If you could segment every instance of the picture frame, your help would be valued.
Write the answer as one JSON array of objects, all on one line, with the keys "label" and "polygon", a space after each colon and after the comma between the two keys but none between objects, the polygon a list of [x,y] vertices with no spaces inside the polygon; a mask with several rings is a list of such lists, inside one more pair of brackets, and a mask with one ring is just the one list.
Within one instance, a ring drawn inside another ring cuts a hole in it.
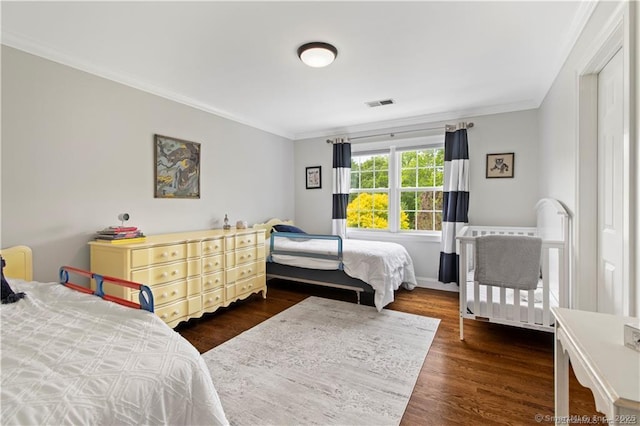
[{"label": "picture frame", "polygon": [[200,199],[200,171],[201,149],[200,143],[188,141],[172,137],[155,134],[154,139],[154,158],[155,162],[154,171],[154,198],[173,198]]},{"label": "picture frame", "polygon": [[497,153],[487,154],[486,159],[486,178],[514,178],[514,160],[515,154],[513,153]]},{"label": "picture frame", "polygon": [[310,167],[306,167],[306,173],[305,171],[306,181],[306,189],[321,189],[321,166],[312,166]]}]

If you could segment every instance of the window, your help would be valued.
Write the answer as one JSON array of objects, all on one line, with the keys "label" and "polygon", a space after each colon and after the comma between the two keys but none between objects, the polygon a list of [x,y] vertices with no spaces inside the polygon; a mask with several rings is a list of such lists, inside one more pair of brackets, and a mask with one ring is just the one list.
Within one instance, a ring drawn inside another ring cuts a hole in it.
[{"label": "window", "polygon": [[347,209],[347,227],[353,229],[367,229],[386,230],[392,232],[440,232],[442,227],[443,180],[444,172],[444,146],[440,143],[436,145],[400,148],[391,147],[384,150],[353,152],[351,166],[351,185],[349,201]]}]

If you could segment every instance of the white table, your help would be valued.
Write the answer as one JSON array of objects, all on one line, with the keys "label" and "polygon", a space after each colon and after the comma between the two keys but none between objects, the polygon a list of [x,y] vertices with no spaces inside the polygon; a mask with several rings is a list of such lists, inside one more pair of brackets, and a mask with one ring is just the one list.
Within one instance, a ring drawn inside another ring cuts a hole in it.
[{"label": "white table", "polygon": [[569,413],[569,358],[577,379],[584,386],[590,389],[594,396],[596,408],[612,424],[640,424],[640,352],[624,346],[624,324],[639,321],[635,318],[561,308],[551,308],[555,319],[555,424],[568,424],[567,419],[572,423]]}]

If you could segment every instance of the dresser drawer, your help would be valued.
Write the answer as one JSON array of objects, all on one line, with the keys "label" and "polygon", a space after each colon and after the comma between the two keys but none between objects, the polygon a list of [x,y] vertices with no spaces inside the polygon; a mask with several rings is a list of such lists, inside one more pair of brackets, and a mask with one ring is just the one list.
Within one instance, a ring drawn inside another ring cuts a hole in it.
[{"label": "dresser drawer", "polygon": [[218,271],[223,269],[223,255],[222,254],[213,256],[203,258],[202,263],[202,273],[207,274]]},{"label": "dresser drawer", "polygon": [[131,276],[132,281],[145,284],[151,286],[167,283],[171,281],[187,278],[187,266],[184,262],[180,262],[162,266],[157,266],[152,268],[134,271],[132,271]]},{"label": "dresser drawer", "polygon": [[131,267],[134,268],[143,267],[173,261],[186,259],[187,249],[185,244],[177,244],[175,245],[171,245],[132,250],[131,255]]},{"label": "dresser drawer", "polygon": [[210,274],[203,276],[203,284],[202,291],[206,292],[222,286],[224,285],[224,271],[219,271],[218,273]]},{"label": "dresser drawer", "polygon": [[246,293],[249,293],[253,291],[258,287],[257,284],[256,280],[252,278],[252,279],[237,282],[235,285],[236,287],[236,296],[238,297]]},{"label": "dresser drawer", "polygon": [[257,238],[255,233],[251,233],[249,234],[239,235],[235,236],[235,248],[238,249],[245,247],[255,246],[256,244],[256,238]]},{"label": "dresser drawer", "polygon": [[256,271],[257,275],[260,275],[265,274],[266,270],[266,263],[264,259],[260,259],[257,263],[256,261]]},{"label": "dresser drawer", "polygon": [[190,296],[196,295],[200,295],[202,291],[202,278],[199,276],[195,277],[191,277],[187,279],[187,295]]},{"label": "dresser drawer", "polygon": [[186,316],[188,312],[188,300],[181,300],[162,307],[155,310],[156,315],[160,317],[164,321],[169,324],[170,324]]},{"label": "dresser drawer", "polygon": [[163,305],[174,301],[180,299],[184,299],[187,295],[187,285],[186,281],[179,281],[181,282],[171,283],[171,284],[153,287],[152,290],[154,297],[154,305],[157,306]]},{"label": "dresser drawer", "polygon": [[202,256],[207,256],[215,254],[223,253],[223,241],[220,237],[220,239],[208,240],[201,243],[202,252]]},{"label": "dresser drawer", "polygon": [[234,284],[229,284],[225,286],[225,300],[227,301],[231,301],[235,299],[237,294],[236,289],[236,285]]},{"label": "dresser drawer", "polygon": [[224,302],[224,288],[220,288],[211,292],[203,293],[202,297],[204,309],[220,305]]},{"label": "dresser drawer", "polygon": [[226,267],[228,268],[255,261],[257,257],[257,250],[255,246],[250,248],[240,249],[226,254]]},{"label": "dresser drawer", "polygon": [[246,263],[255,261],[256,257],[256,249],[254,246],[253,248],[249,248],[240,250],[237,250],[235,254],[236,261],[236,265],[240,265]]}]

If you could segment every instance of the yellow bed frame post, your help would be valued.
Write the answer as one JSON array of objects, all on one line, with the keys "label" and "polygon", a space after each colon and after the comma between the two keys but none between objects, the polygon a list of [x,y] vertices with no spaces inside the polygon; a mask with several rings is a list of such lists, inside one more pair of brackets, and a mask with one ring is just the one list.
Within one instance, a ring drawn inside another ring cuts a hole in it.
[{"label": "yellow bed frame post", "polygon": [[9,248],[0,250],[0,253],[6,262],[6,266],[4,270],[4,273],[6,277],[18,279],[22,279],[26,281],[33,281],[32,250],[26,246],[15,246]]}]

